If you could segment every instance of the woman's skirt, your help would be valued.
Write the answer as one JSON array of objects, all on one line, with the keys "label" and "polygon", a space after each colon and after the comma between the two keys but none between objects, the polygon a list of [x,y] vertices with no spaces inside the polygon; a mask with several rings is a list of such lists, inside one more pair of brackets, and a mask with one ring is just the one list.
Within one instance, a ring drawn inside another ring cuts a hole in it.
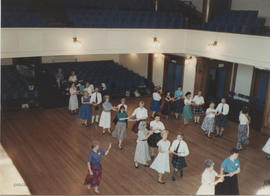
[{"label": "woman's skirt", "polygon": [[217,116],[216,122],[216,126],[223,128],[225,128],[227,125],[227,120],[228,122],[227,117],[228,116],[226,116],[222,114],[221,114]]},{"label": "woman's skirt", "polygon": [[82,104],[80,107],[79,113],[78,114],[78,118],[85,120],[91,120],[92,116],[91,112],[91,108],[89,104]]},{"label": "woman's skirt", "polygon": [[[238,183],[238,179],[237,174],[231,177],[224,177],[224,181],[220,183],[218,183],[215,187],[215,194],[218,195],[239,195]],[[227,174],[226,172],[225,174]]]},{"label": "woman's skirt", "polygon": [[187,165],[184,157],[177,157],[172,159],[172,164],[174,168],[181,170],[186,167],[187,167]]},{"label": "woman's skirt", "polygon": [[197,195],[209,195],[207,196],[211,195],[215,195],[215,186],[207,184],[202,184],[199,188],[196,194]]},{"label": "woman's skirt", "polygon": [[78,109],[78,100],[77,95],[71,95],[69,101],[69,110],[73,111]]},{"label": "woman's skirt", "polygon": [[203,131],[207,131],[212,132],[214,131],[214,125],[215,119],[214,117],[210,117],[206,116],[204,119],[201,127]]},{"label": "woman's skirt", "polygon": [[152,100],[150,107],[150,110],[156,112],[160,112],[160,103],[161,101]]},{"label": "woman's skirt", "polygon": [[183,109],[183,110],[182,114],[183,118],[188,119],[192,119],[193,116],[192,115],[191,106],[185,105]]},{"label": "woman's skirt", "polygon": [[119,138],[117,139],[123,141],[125,139],[126,135],[126,131],[127,127],[126,126],[126,122],[122,122],[118,121],[113,132],[112,133],[112,137]]},{"label": "woman's skirt", "polygon": [[111,127],[111,112],[104,112],[104,110],[101,114],[99,125],[101,127],[105,129],[110,129]]},{"label": "woman's skirt", "polygon": [[194,116],[199,116],[203,114],[204,113],[203,108],[202,106],[194,106],[193,105],[192,110]]},{"label": "woman's skirt", "polygon": [[171,114],[172,104],[171,102],[168,102],[166,100],[162,108],[161,113],[165,115],[170,115]]},{"label": "woman's skirt", "polygon": [[262,149],[262,151],[268,154],[270,154],[270,137]]},{"label": "woman's skirt", "polygon": [[175,101],[173,105],[173,112],[176,113],[182,113],[183,111],[184,103],[183,99],[181,99],[176,101]]},{"label": "woman's skirt", "polygon": [[88,173],[85,179],[84,185],[91,185],[93,187],[99,186],[100,184],[102,172],[102,168],[100,163],[96,164],[91,164],[91,168],[93,175],[90,175],[89,170]]},{"label": "woman's skirt", "polygon": [[160,133],[154,133],[148,138],[147,142],[148,140],[148,145],[151,147],[157,147],[157,143],[162,139]]},{"label": "woman's skirt", "polygon": [[240,125],[239,123],[238,130],[238,142],[242,144],[248,144],[249,142],[248,138],[249,134],[248,132],[249,126],[247,125]]},{"label": "woman's skirt", "polygon": [[137,162],[141,164],[146,164],[148,163],[146,162],[151,160],[149,153],[149,149],[147,141],[137,141],[136,149],[134,158],[134,162]]}]

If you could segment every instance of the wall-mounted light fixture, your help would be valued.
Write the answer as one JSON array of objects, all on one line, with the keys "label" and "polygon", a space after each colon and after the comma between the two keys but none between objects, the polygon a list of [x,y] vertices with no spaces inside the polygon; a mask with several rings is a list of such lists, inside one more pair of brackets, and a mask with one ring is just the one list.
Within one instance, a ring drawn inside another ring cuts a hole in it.
[{"label": "wall-mounted light fixture", "polygon": [[160,48],[160,42],[157,37],[154,37],[153,39],[154,47],[158,49]]},{"label": "wall-mounted light fixture", "polygon": [[78,48],[81,47],[81,43],[78,39],[77,37],[74,37],[72,38],[73,42],[73,46],[74,48]]},{"label": "wall-mounted light fixture", "polygon": [[218,43],[219,42],[215,41],[213,42],[209,44],[208,44],[207,48],[209,49],[213,49],[217,47]]},{"label": "wall-mounted light fixture", "polygon": [[187,55],[185,58],[185,64],[189,64],[193,62],[196,62],[196,57],[194,56]]}]

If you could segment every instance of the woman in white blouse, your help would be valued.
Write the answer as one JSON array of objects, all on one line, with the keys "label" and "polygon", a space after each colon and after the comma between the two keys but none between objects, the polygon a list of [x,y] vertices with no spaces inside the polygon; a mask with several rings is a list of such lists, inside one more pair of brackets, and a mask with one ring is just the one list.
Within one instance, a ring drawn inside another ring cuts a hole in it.
[{"label": "woman in white blouse", "polygon": [[248,109],[249,108],[245,107],[240,111],[239,119],[238,134],[238,139],[236,148],[239,150],[243,150],[243,145],[247,145],[249,141],[248,142],[249,132],[249,122]]},{"label": "woman in white blouse", "polygon": [[191,92],[187,92],[185,95],[184,105],[185,103],[185,105],[183,109],[182,115],[184,119],[184,125],[187,125],[188,124],[190,119],[192,119],[193,116],[192,113],[191,107],[193,104],[191,96]]},{"label": "woman in white blouse", "polygon": [[208,136],[208,138],[211,138],[211,134],[214,130],[215,114],[216,116],[215,104],[212,102],[211,102],[208,109],[206,111],[206,115],[204,119],[201,127],[203,131],[204,131],[206,136]]},{"label": "woman in white blouse", "polygon": [[74,71],[71,72],[71,77],[70,75],[68,81],[71,82],[76,83],[78,80],[76,75]]},{"label": "woman in white blouse", "polygon": [[185,157],[189,155],[189,151],[187,143],[182,139],[184,139],[184,135],[183,133],[179,133],[177,136],[176,140],[174,140],[170,149],[171,153],[173,154],[172,159],[172,164],[174,169],[173,171],[172,180],[175,181],[175,176],[178,171],[180,172],[180,177],[183,177],[183,169],[188,166],[187,165],[185,159]]},{"label": "woman in white blouse", "polygon": [[200,116],[204,113],[203,110],[203,105],[205,104],[204,99],[203,95],[202,97],[202,92],[200,91],[198,91],[198,93],[195,97],[194,95],[193,101],[194,103],[192,108],[193,110],[194,120],[195,124],[199,124],[200,122]]},{"label": "woman in white blouse", "polygon": [[76,111],[77,111],[79,107],[78,106],[78,100],[77,96],[78,92],[74,83],[73,82],[70,89],[70,93],[69,106],[69,110],[70,110],[72,114],[76,113]]},{"label": "woman in white blouse", "polygon": [[[206,160],[205,163],[205,169],[203,173],[202,174],[201,181],[201,185],[198,190],[196,194],[197,195],[215,195],[215,187],[217,183],[223,182],[223,177],[218,175],[216,171],[214,169],[214,162],[211,160]],[[218,177],[220,178],[217,180],[215,180],[217,176]]]}]

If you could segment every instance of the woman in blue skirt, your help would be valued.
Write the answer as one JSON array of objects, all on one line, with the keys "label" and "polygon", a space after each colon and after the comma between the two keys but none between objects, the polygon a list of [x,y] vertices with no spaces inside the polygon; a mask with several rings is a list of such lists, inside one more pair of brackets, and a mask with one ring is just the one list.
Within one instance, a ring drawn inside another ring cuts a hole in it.
[{"label": "woman in blue skirt", "polygon": [[185,105],[183,109],[182,115],[184,119],[184,125],[187,125],[189,121],[189,119],[193,119],[191,118],[193,117],[191,108],[192,104],[191,92],[187,92],[185,95],[184,105],[185,103]]},{"label": "woman in blue skirt", "polygon": [[161,111],[160,109],[161,101],[161,97],[160,93],[161,95],[161,90],[158,90],[156,88],[153,94],[153,97],[150,108],[152,112],[152,117],[154,118],[156,112],[160,112]]},{"label": "woman in blue skirt", "polygon": [[90,102],[90,98],[88,92],[86,91],[84,91],[84,96],[81,97],[81,104],[80,109],[78,114],[78,118],[82,119],[82,125],[87,127],[89,126],[88,121],[90,121],[92,117],[91,110]]}]

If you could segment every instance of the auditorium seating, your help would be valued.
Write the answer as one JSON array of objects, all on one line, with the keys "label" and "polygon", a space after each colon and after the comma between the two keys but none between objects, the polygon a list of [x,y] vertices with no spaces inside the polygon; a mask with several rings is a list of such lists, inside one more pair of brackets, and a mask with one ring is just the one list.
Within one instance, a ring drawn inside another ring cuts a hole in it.
[{"label": "auditorium seating", "polygon": [[[107,88],[106,92],[109,93],[121,92],[130,91],[134,91],[137,87],[142,86],[146,86],[144,87],[153,89],[153,83],[136,73],[128,69],[113,61],[91,61],[87,62],[79,62],[57,63],[51,63],[43,64],[43,67],[48,71],[51,76],[55,78],[55,74],[57,73],[57,70],[60,66],[63,70],[63,73],[66,80],[67,80],[73,70],[76,73],[78,80],[82,80],[81,84],[83,85],[87,82],[89,82],[95,86],[101,88],[101,83],[105,83]],[[66,82],[64,87],[68,88],[70,87],[70,83]]]},{"label": "auditorium seating", "polygon": [[262,18],[258,18],[258,11],[239,10],[239,11],[234,10],[232,11],[226,11],[223,13],[214,17],[209,23],[205,23],[201,25],[201,29],[213,31],[224,32],[236,33],[247,34],[260,34],[264,25],[266,19]]},{"label": "auditorium seating", "polygon": [[79,9],[68,8],[66,11],[67,16],[71,23],[73,27],[83,27],[96,28],[100,27],[107,28],[184,28],[184,18],[168,12],[158,12],[136,11],[122,11],[100,10]]},{"label": "auditorium seating", "polygon": [[15,66],[11,65],[9,66],[1,66],[1,75],[2,77],[1,82],[1,86],[2,90],[1,93],[1,97],[2,103],[7,103],[17,101],[24,103],[26,103],[25,101],[27,100],[34,99],[38,97],[38,92],[35,90],[29,90],[28,86],[29,86],[28,82],[25,79],[17,70]]}]

